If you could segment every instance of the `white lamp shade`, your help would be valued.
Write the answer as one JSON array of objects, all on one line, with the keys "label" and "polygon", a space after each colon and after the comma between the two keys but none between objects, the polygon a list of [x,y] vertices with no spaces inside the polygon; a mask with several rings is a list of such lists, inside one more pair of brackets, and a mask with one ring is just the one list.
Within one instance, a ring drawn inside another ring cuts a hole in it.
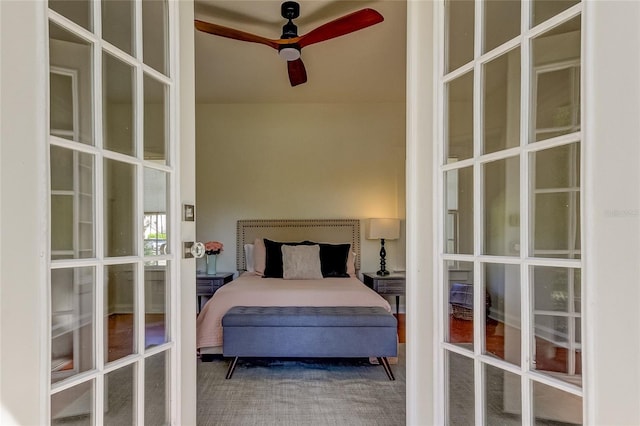
[{"label": "white lamp shade", "polygon": [[373,218],[369,220],[369,225],[367,235],[367,239],[380,239],[391,240],[398,239],[400,235],[400,220],[392,218]]}]

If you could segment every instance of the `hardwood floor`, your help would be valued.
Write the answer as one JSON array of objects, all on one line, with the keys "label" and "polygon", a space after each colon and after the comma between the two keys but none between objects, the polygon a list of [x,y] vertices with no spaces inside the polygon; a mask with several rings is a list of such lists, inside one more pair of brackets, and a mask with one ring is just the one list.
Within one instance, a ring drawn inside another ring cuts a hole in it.
[{"label": "hardwood floor", "polygon": [[397,314],[396,317],[398,321],[398,333],[399,343],[406,343],[406,314]]}]

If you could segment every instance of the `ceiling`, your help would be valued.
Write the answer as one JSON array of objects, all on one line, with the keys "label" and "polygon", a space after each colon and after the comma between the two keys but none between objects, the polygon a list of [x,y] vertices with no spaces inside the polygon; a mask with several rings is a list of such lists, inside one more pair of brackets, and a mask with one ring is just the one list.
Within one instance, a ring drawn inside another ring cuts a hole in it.
[{"label": "ceiling", "polygon": [[[218,37],[195,30],[196,99],[198,103],[318,103],[403,102],[405,97],[406,27],[406,4],[404,0],[315,1],[300,1],[300,17],[294,20],[301,36],[323,24],[363,8],[373,8],[383,15],[384,22],[350,34],[306,47],[302,54],[308,77],[307,83],[294,87],[290,86],[285,61],[279,57],[276,50],[264,45]],[[281,30],[286,21],[280,14],[280,1],[263,0],[251,1],[237,1],[195,0],[195,15],[198,19],[273,39],[280,38]]]}]

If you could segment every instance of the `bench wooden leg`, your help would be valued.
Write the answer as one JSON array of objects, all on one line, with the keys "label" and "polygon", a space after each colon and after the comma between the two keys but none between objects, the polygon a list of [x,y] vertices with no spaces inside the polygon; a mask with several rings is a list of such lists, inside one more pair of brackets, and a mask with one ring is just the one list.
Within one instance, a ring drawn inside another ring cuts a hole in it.
[{"label": "bench wooden leg", "polygon": [[230,364],[226,375],[226,379],[231,379],[232,376],[236,366],[238,359],[238,357],[235,357]]},{"label": "bench wooden leg", "polygon": [[390,380],[394,382],[395,378],[393,374],[389,363],[387,358],[385,357],[378,357],[379,362],[383,367],[389,379]]}]

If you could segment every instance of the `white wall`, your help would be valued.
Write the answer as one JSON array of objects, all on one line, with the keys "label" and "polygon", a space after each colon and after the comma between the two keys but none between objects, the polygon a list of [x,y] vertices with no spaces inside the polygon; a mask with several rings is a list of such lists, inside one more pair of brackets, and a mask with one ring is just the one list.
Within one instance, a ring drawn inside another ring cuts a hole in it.
[{"label": "white wall", "polygon": [[[198,105],[196,109],[197,239],[204,242],[214,240],[224,242],[224,252],[218,258],[218,271],[236,271],[236,221],[240,219],[293,219],[393,217],[404,218],[405,198],[405,107],[403,103],[381,103],[377,104],[246,104]],[[379,241],[364,240],[365,230],[363,223],[361,271],[379,270]],[[404,269],[404,239],[387,242],[387,269]],[[204,262],[197,267],[204,270]]]}]

